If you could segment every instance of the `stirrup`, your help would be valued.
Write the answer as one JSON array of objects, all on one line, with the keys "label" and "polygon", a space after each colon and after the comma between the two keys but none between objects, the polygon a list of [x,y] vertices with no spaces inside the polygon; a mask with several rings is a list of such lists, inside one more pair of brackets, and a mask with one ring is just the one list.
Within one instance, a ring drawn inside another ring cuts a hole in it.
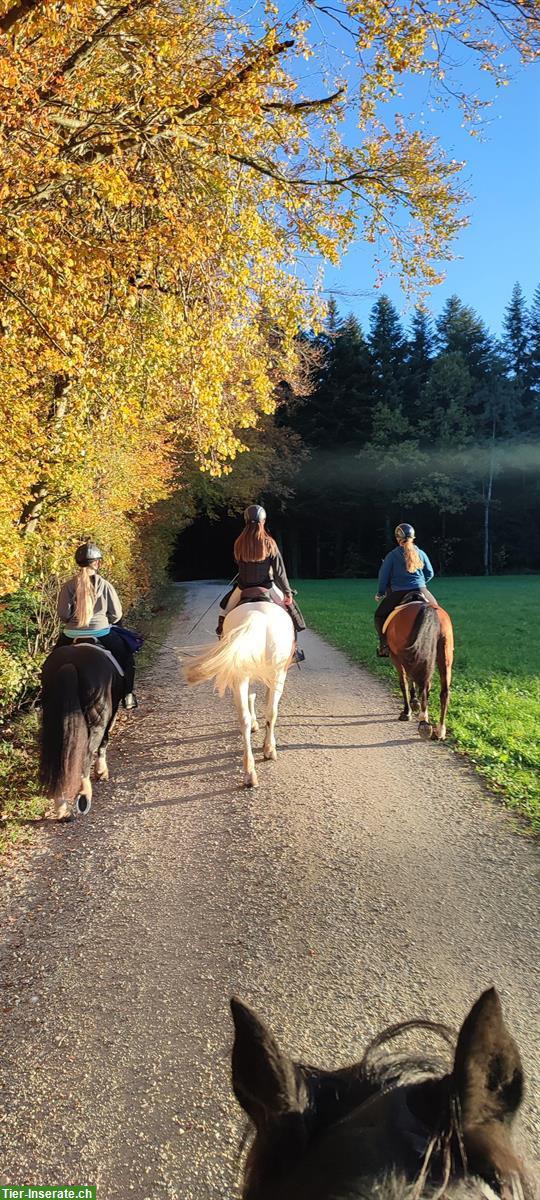
[{"label": "stirrup", "polygon": [[135,694],[132,692],[126,695],[123,699],[122,704],[125,710],[133,710],[138,708],[138,702]]},{"label": "stirrup", "polygon": [[293,655],[292,662],[296,663],[305,662],[305,655],[304,651],[297,646]]}]

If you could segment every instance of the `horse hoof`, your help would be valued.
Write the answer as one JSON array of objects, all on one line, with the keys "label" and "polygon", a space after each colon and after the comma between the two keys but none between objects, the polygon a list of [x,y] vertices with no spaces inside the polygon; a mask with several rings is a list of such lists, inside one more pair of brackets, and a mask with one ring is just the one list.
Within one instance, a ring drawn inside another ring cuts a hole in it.
[{"label": "horse hoof", "polygon": [[419,736],[424,740],[431,740],[433,732],[433,728],[431,724],[427,721],[422,721],[419,723],[418,730]]},{"label": "horse hoof", "polygon": [[259,786],[257,776],[254,772],[249,775],[245,777],[243,785],[245,789],[255,788]]},{"label": "horse hoof", "polygon": [[106,766],[102,771],[96,770],[95,775],[96,781],[102,782],[109,781],[109,771]]},{"label": "horse hoof", "polygon": [[446,740],[446,730],[444,727],[442,730],[440,726],[436,726],[433,732],[433,737],[435,740],[442,741]]},{"label": "horse hoof", "polygon": [[411,720],[413,715],[409,712],[402,712],[401,714],[400,712],[399,720],[403,722],[407,722]]},{"label": "horse hoof", "polygon": [[259,725],[258,721],[253,721],[251,727],[251,732],[255,732],[259,730]]},{"label": "horse hoof", "polygon": [[277,761],[277,749],[275,748],[267,750],[263,748],[263,756],[266,761]]},{"label": "horse hoof", "polygon": [[74,810],[77,815],[87,815],[91,807],[91,799],[85,794],[81,793],[77,798],[74,805]]},{"label": "horse hoof", "polygon": [[417,699],[413,699],[412,701],[411,699],[411,709],[414,714],[416,714],[420,712],[420,704],[418,700]]}]

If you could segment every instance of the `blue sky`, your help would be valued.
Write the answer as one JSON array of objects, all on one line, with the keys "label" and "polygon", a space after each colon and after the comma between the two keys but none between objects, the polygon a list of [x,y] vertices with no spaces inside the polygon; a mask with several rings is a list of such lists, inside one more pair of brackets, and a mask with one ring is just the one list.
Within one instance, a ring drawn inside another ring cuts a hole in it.
[{"label": "blue sky", "polygon": [[[518,279],[529,301],[540,282],[540,73],[538,68],[521,69],[508,86],[497,90],[482,141],[471,137],[462,126],[459,113],[426,114],[427,126],[441,138],[449,157],[467,161],[464,176],[467,191],[473,197],[467,209],[471,224],[456,240],[455,251],[459,258],[447,265],[445,282],[434,290],[428,300],[429,309],[436,315],[450,294],[457,293],[463,301],[476,309],[493,333],[500,334],[502,315],[514,284]],[[334,290],[341,313],[353,311],[367,329],[369,311],[379,292],[373,290],[374,279],[371,248],[359,242],[345,256],[339,269],[325,268],[325,289]],[[390,297],[407,322],[410,312],[397,279],[389,275],[381,289]],[[412,110],[412,89],[403,88],[403,107]]]},{"label": "blue sky", "polygon": [[[464,303],[473,306],[494,334],[499,336],[504,311],[515,282],[519,280],[529,303],[540,280],[540,66],[523,68],[514,58],[508,86],[495,88],[472,54],[465,54],[456,74],[465,91],[495,99],[492,108],[487,110],[482,140],[471,137],[462,124],[462,115],[457,106],[432,111],[427,103],[428,79],[404,78],[400,99],[383,106],[380,114],[389,122],[396,111],[413,118],[426,133],[437,135],[448,157],[467,162],[461,179],[471,199],[466,209],[471,223],[454,242],[455,261],[445,264],[446,278],[427,298],[428,307],[437,316],[449,296],[456,292]],[[334,295],[342,315],[352,311],[367,329],[369,312],[381,291],[389,295],[407,324],[412,304],[404,295],[395,275],[388,275],[380,290],[375,288],[376,273],[373,264],[373,248],[359,240],[343,258],[340,268],[324,267],[325,296]],[[349,95],[354,96],[358,81],[354,44],[332,19],[306,6],[306,14],[311,20],[311,39],[316,54],[297,71],[303,95],[324,95],[337,75],[347,78]],[[283,18],[304,8],[301,0],[276,0]],[[248,11],[255,26],[264,17],[262,0],[254,0]],[[359,137],[353,114],[345,122],[346,139],[350,144]],[[313,272],[306,263],[308,280]]]}]

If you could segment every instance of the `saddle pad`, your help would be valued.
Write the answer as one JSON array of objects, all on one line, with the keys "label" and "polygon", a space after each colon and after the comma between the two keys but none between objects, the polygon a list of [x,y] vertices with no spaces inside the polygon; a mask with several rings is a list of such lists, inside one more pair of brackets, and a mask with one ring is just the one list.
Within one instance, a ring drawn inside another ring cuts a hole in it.
[{"label": "saddle pad", "polygon": [[122,678],[124,677],[124,671],[116,659],[110,651],[98,643],[94,644],[87,641],[73,642],[75,649],[79,645],[90,645],[95,649],[106,655]]},{"label": "saddle pad", "polygon": [[397,605],[391,612],[384,622],[382,629],[382,633],[385,634],[391,622],[398,612],[404,611],[402,610],[413,605],[417,605],[421,602],[414,600],[416,601],[411,601],[404,604]]}]

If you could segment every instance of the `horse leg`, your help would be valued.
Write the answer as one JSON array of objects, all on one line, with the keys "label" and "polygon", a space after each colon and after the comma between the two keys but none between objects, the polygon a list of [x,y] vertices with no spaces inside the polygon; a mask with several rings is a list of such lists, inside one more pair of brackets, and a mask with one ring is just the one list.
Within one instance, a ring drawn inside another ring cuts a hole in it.
[{"label": "horse leg", "polygon": [[107,754],[109,737],[117,719],[117,713],[116,711],[107,724],[101,741],[98,748],[95,766],[95,779],[101,781],[109,781],[109,772],[107,760]]},{"label": "horse leg", "polygon": [[283,691],[286,675],[285,671],[279,671],[274,680],[273,686],[269,688],[266,715],[266,727],[265,738],[263,748],[263,755],[266,760],[276,760],[277,756],[277,752],[275,736],[275,729],[280,699]]},{"label": "horse leg", "polygon": [[414,681],[409,680],[409,688],[411,709],[414,714],[419,713],[420,709],[420,705],[416,690],[416,686]]},{"label": "horse leg", "polygon": [[234,699],[237,710],[243,741],[243,763],[244,775],[243,784],[245,788],[257,787],[258,783],[251,743],[251,716],[249,702],[249,679],[245,677],[234,685],[233,689]]},{"label": "horse leg", "polygon": [[420,736],[425,740],[430,740],[433,734],[433,726],[429,723],[428,705],[431,686],[431,680],[426,677],[420,689],[420,699],[419,724],[418,731]]},{"label": "horse leg", "polygon": [[396,662],[399,678],[400,686],[404,701],[404,707],[399,717],[399,721],[407,721],[411,720],[411,710],[409,696],[409,683],[407,675],[404,668],[400,663]]},{"label": "horse leg", "polygon": [[446,736],[446,719],[449,702],[452,673],[452,665],[447,659],[446,637],[442,637],[439,642],[437,656],[439,670],[441,682],[440,707],[440,722],[435,728],[433,734],[434,738],[438,740],[445,740]]},{"label": "horse leg", "polygon": [[252,732],[259,730],[259,725],[257,719],[255,707],[256,699],[256,694],[254,690],[250,690],[248,698],[251,721],[251,728]]}]

